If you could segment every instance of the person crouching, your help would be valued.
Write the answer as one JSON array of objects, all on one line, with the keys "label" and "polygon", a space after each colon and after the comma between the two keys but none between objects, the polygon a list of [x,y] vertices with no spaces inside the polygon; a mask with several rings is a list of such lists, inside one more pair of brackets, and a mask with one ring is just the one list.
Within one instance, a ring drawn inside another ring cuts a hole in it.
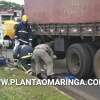
[{"label": "person crouching", "polygon": [[43,66],[43,61],[44,63],[45,64],[47,68],[46,67],[47,71],[47,79],[51,79],[55,78],[55,76],[53,70],[53,63],[54,55],[53,51],[49,45],[47,44],[41,44],[37,45],[34,49],[33,54],[32,60],[33,59],[35,63],[35,67],[36,75],[39,79],[43,79],[43,77],[41,73],[41,67],[42,69],[41,63]]}]

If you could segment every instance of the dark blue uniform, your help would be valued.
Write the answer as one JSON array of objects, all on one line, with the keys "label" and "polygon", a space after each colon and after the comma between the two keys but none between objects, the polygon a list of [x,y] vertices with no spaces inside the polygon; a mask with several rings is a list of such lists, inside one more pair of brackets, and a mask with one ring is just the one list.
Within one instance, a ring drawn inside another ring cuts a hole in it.
[{"label": "dark blue uniform", "polygon": [[[17,25],[16,26],[16,35],[18,39],[23,39],[21,40],[28,41],[29,39],[29,37],[30,39],[32,35],[31,34],[32,32],[31,27],[28,23],[24,23],[22,22]],[[23,32],[21,32],[22,30]],[[26,32],[24,32],[24,31],[25,31]]]},{"label": "dark blue uniform", "polygon": [[26,42],[21,42],[24,41],[29,42],[29,39],[32,38],[32,34],[31,36],[32,32],[30,25],[28,23],[24,23],[22,22],[20,23],[17,25],[16,25],[15,29],[16,27],[15,31],[16,29],[16,33],[17,39],[15,41],[15,45],[13,51],[13,56],[16,60],[17,59],[19,54],[20,54],[20,50],[21,46],[19,45],[22,45]]}]

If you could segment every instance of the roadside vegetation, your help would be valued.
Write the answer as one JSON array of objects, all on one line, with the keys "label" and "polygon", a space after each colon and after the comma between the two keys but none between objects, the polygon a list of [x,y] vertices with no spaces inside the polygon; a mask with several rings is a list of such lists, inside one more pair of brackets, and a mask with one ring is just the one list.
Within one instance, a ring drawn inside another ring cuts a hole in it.
[{"label": "roadside vegetation", "polygon": [[0,9],[9,9],[10,8],[18,10],[22,9],[22,6],[13,2],[9,2],[5,1],[1,0],[3,1],[0,1]]},{"label": "roadside vegetation", "polygon": [[[0,84],[0,100],[72,100],[70,96],[66,96],[60,93],[60,92],[49,86],[1,86]],[[13,70],[10,70],[6,68],[0,68],[0,79],[6,78],[7,79],[12,79],[10,78],[16,79],[29,78],[33,78],[35,77],[27,75],[22,71],[17,69]]]}]

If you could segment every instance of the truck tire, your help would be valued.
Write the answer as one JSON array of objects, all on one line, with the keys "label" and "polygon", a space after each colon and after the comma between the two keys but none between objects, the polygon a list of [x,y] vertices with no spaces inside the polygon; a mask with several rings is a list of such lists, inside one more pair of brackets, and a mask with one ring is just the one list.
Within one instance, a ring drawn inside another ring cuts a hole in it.
[{"label": "truck tire", "polygon": [[100,79],[100,48],[96,53],[94,59],[94,68],[95,76]]},{"label": "truck tire", "polygon": [[72,44],[68,49],[66,55],[66,59],[68,70],[69,73],[76,76],[76,77],[81,78],[87,78],[90,71],[91,63],[91,59],[90,61],[91,58],[88,51],[86,46],[83,45],[85,44]]},{"label": "truck tire", "polygon": [[93,62],[95,54],[97,50],[97,49],[94,45],[90,44],[86,43],[88,44],[84,44],[86,47],[89,53],[90,57],[91,66],[89,76],[88,74],[89,78],[96,76],[95,75],[93,66]]}]

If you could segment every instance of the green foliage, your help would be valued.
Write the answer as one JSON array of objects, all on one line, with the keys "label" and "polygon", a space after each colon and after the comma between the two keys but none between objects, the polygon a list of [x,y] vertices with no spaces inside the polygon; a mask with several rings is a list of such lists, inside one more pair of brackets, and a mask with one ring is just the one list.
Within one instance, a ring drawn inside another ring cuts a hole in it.
[{"label": "green foliage", "polygon": [[11,3],[12,2],[0,1],[0,9],[7,9],[12,8],[18,10],[22,8],[22,6],[13,2]]},{"label": "green foliage", "polygon": [[[0,100],[71,100],[73,99],[69,96],[66,96],[60,93],[60,92],[53,88],[48,86],[14,86],[16,85],[10,86],[4,86],[0,85]],[[12,79],[10,78],[17,79],[31,79],[35,77],[27,75],[22,71],[17,69],[13,70],[7,69],[5,71],[5,68],[0,68],[0,79]]]}]

